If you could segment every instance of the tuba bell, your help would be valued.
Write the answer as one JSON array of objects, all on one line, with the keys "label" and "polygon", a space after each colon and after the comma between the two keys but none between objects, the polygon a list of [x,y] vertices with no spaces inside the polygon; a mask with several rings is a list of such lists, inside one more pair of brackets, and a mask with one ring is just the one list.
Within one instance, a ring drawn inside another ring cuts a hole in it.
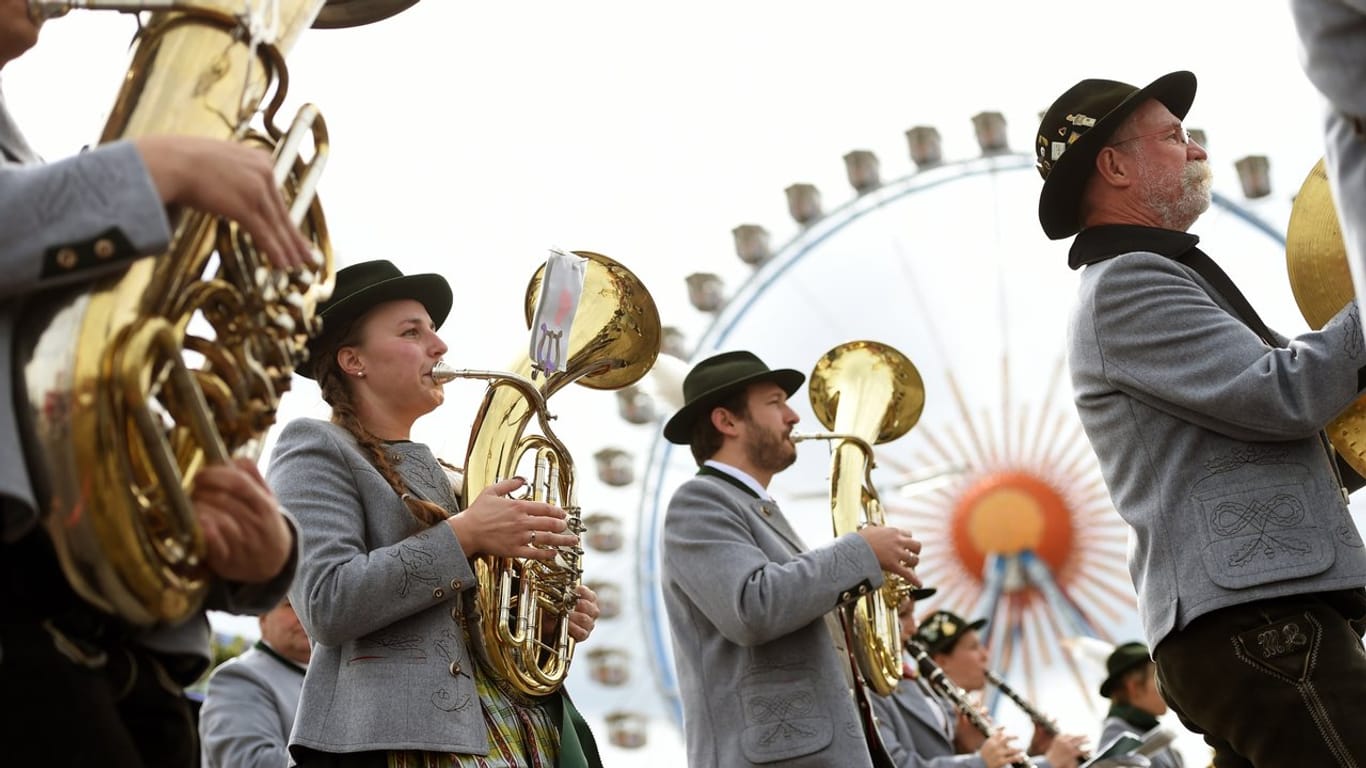
[{"label": "tuba bell", "polygon": [[[1296,303],[1307,324],[1317,331],[1354,297],[1353,284],[1344,243],[1323,159],[1311,169],[1294,200],[1286,237],[1287,272]],[[1366,476],[1366,397],[1360,397],[1328,424],[1325,431],[1335,450],[1357,473]]]},{"label": "tuba bell", "polygon": [[[93,606],[138,625],[180,622],[200,609],[213,578],[206,568],[203,536],[187,495],[192,476],[207,463],[256,456],[295,366],[306,358],[305,341],[319,326],[314,309],[332,290],[331,245],[314,190],[328,152],[326,126],[312,104],[301,109],[287,135],[274,123],[288,80],[283,57],[324,8],[320,0],[149,0],[145,3],[86,0],[75,2],[29,2],[30,16],[43,20],[80,7],[143,13],[130,64],[100,142],[156,134],[180,134],[240,141],[276,150],[275,178],[320,259],[317,269],[290,276],[270,268],[236,224],[191,210],[172,217],[172,241],[165,257],[136,259],[126,271],[83,287],[50,292],[30,302],[16,337],[16,358],[23,371],[16,404],[43,522],[72,588]],[[394,0],[372,2],[376,16],[396,11]],[[264,103],[264,134],[250,127]],[[299,151],[310,137],[313,153],[306,162]],[[354,12],[363,2],[343,0]]]},{"label": "tuba bell", "polygon": [[[473,426],[465,465],[464,498],[470,501],[490,485],[515,475],[523,457],[530,455],[535,468],[529,481],[529,497],[564,508],[570,533],[582,534],[584,528],[576,496],[573,459],[551,428],[547,401],[558,389],[575,382],[597,390],[615,390],[636,382],[650,370],[660,352],[661,326],[654,300],[639,279],[623,265],[598,253],[574,251],[587,260],[582,296],[570,330],[564,364],[537,383],[529,355],[509,372],[458,370],[439,365],[432,375],[440,382],[467,377],[490,381]],[[582,578],[582,547],[559,548],[553,561],[483,555],[476,558],[478,631],[471,633],[482,662],[491,673],[525,695],[542,696],[555,692],[564,683],[576,643],[569,635],[567,618],[577,602],[577,590]],[[528,326],[532,324],[544,274],[543,267],[528,284],[525,307]],[[523,434],[534,415],[540,433]]]},{"label": "tuba bell", "polygon": [[[872,445],[895,440],[911,429],[918,420],[924,405],[924,384],[914,365],[899,351],[874,341],[851,341],[833,348],[818,361],[811,374],[808,387],[811,404],[816,417],[829,432],[793,435],[794,442],[815,439],[832,441],[830,506],[835,537],[855,532],[865,525],[883,525],[886,519],[870,474],[875,463]],[[880,695],[889,695],[902,677],[901,640],[897,607],[911,586],[898,576],[887,573],[883,587],[859,598],[845,613],[854,640],[852,650],[862,678]]]}]

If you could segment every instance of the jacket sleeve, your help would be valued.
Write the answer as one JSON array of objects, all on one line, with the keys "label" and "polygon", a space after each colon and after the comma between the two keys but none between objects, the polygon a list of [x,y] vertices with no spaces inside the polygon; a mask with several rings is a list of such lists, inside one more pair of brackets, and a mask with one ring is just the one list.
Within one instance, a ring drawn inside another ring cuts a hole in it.
[{"label": "jacket sleeve", "polygon": [[205,768],[287,768],[290,762],[287,750],[289,732],[281,732],[273,691],[268,682],[240,661],[230,661],[217,669],[210,678],[199,720],[199,731]]},{"label": "jacket sleeve", "polygon": [[1093,321],[1105,377],[1114,387],[1159,410],[1234,439],[1255,441],[1298,439],[1313,435],[1353,401],[1359,390],[1359,379],[1366,356],[1356,303],[1352,301],[1320,330],[1292,338],[1284,349],[1266,346],[1246,325],[1215,302],[1181,264],[1152,253],[1131,253],[1111,259],[1094,288]]},{"label": "jacket sleeve", "polygon": [[290,597],[310,637],[321,644],[336,645],[374,632],[474,588],[474,573],[452,529],[443,522],[422,530],[414,520],[412,534],[391,542],[367,542],[367,517],[371,515],[408,515],[407,509],[387,487],[383,498],[365,497],[360,480],[383,482],[377,471],[360,457],[344,450],[328,424],[310,419],[297,419],[285,427],[274,449],[267,479],[279,498],[300,522],[301,559]]},{"label": "jacket sleeve", "polygon": [[881,696],[870,693],[869,697],[874,713],[875,719],[882,742],[895,768],[985,768],[985,762],[978,754],[944,755],[928,758],[919,755],[910,739],[910,728],[896,728],[894,718],[902,718],[890,696]]},{"label": "jacket sleeve", "polygon": [[166,212],[139,153],[130,142],[115,142],[48,165],[0,164],[0,263],[6,277],[0,281],[0,300],[63,284],[87,281],[124,269],[133,257],[161,252],[170,240]]},{"label": "jacket sleeve", "polygon": [[823,547],[794,555],[785,561],[775,561],[758,544],[747,522],[747,509],[718,483],[697,479],[684,484],[675,495],[666,516],[663,549],[668,568],[678,585],[728,640],[740,646],[755,646],[780,638],[817,620],[854,594],[881,586],[883,574],[870,547],[858,534],[848,534]]}]

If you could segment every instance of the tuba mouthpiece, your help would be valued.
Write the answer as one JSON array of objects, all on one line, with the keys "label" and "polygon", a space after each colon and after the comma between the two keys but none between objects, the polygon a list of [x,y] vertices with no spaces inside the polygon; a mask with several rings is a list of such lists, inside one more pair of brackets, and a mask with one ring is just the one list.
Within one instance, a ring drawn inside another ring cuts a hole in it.
[{"label": "tuba mouthpiece", "polygon": [[443,360],[436,362],[431,371],[430,374],[435,382],[441,384],[447,383],[459,377],[457,372]]}]

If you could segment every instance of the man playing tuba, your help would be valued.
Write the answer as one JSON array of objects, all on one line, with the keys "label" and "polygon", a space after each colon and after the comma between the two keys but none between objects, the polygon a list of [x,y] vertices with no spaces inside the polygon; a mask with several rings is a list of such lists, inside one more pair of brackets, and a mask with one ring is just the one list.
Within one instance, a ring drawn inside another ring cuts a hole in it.
[{"label": "man playing tuba", "polygon": [[871,748],[851,691],[848,654],[835,648],[833,610],[881,586],[886,571],[918,585],[914,569],[922,545],[907,533],[892,527],[871,525],[811,551],[801,542],[766,489],[773,476],[793,464],[797,451],[790,434],[799,418],[787,402],[806,378],[792,369],[770,369],[752,353],[740,351],[718,354],[696,365],[684,380],[685,405],[668,421],[663,434],[672,443],[690,445],[700,471],[675,492],[666,515],[663,538],[663,585],[683,705],[688,764],[696,768],[728,766],[889,765],[880,746]]},{"label": "man playing tuba", "polygon": [[[137,630],[83,602],[67,584],[39,519],[42,502],[27,471],[31,448],[20,442],[13,384],[19,378],[12,339],[29,300],[50,288],[92,281],[117,273],[137,257],[162,252],[170,238],[166,206],[186,206],[240,221],[277,268],[293,270],[312,260],[308,243],[293,225],[273,180],[269,154],[226,141],[174,136],[151,136],[104,146],[43,166],[13,122],[0,95],[0,329],[0,561],[0,696],[6,715],[0,719],[0,741],[11,764],[192,765],[197,751],[191,715],[179,688],[199,676],[210,660],[208,624],[202,611],[174,626]],[[295,542],[288,520],[250,462],[211,466],[197,474],[191,498],[207,544],[208,566],[217,579],[208,607],[243,612],[266,611],[281,599],[293,573]],[[36,44],[40,27],[21,0],[0,1],[0,69]]]}]

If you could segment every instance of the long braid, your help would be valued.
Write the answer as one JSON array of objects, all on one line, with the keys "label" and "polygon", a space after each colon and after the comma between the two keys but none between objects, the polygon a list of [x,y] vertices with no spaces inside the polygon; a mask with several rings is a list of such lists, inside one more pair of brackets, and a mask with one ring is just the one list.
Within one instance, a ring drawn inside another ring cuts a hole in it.
[{"label": "long braid", "polygon": [[336,360],[336,351],[342,347],[357,343],[354,337],[358,321],[344,333],[339,335],[337,343],[328,345],[317,362],[316,378],[324,400],[332,409],[331,421],[349,432],[368,455],[372,464],[404,502],[416,520],[425,525],[433,525],[447,518],[450,513],[441,505],[421,499],[409,492],[407,484],[393,466],[382,442],[361,424],[355,410],[350,390]]}]

